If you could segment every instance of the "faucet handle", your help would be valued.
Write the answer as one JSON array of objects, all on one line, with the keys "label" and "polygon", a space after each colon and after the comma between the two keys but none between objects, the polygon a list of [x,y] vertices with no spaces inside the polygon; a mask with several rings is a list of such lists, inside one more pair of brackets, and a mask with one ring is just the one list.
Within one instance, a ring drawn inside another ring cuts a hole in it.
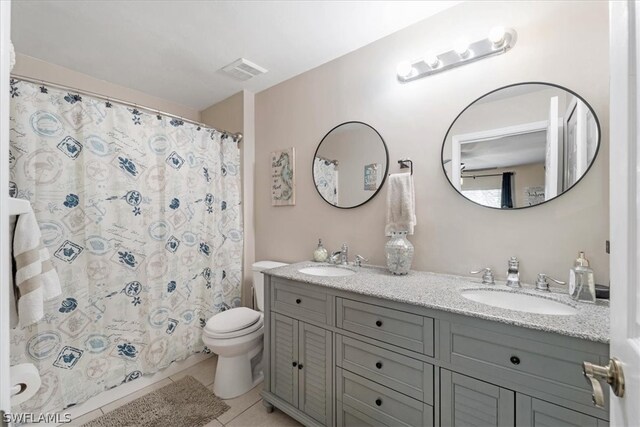
[{"label": "faucet handle", "polygon": [[490,267],[486,267],[476,271],[471,271],[470,274],[476,274],[483,273],[482,278],[482,284],[493,285],[495,285],[495,282],[492,270]]},{"label": "faucet handle", "polygon": [[556,283],[560,285],[566,285],[566,282],[555,279],[549,276],[544,273],[539,273],[537,277],[536,284],[536,290],[543,291],[549,291],[549,284],[547,281],[547,279],[551,280]]},{"label": "faucet handle", "polygon": [[360,255],[356,255],[355,257],[354,264],[356,266],[361,268],[362,262],[366,262],[370,261],[366,258]]}]

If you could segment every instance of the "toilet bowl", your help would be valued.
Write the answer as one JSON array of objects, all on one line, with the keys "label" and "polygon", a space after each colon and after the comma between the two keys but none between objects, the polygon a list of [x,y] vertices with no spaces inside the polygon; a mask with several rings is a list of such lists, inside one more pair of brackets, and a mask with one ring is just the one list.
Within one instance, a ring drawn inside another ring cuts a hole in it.
[{"label": "toilet bowl", "polygon": [[239,307],[224,311],[213,316],[208,320],[203,331],[203,342],[218,358],[213,390],[216,395],[224,399],[232,398],[244,394],[263,380],[262,363],[262,358],[264,327],[263,305],[264,293],[262,272],[267,269],[278,267],[287,264],[271,261],[261,261],[253,264],[254,291],[256,298],[256,311],[246,307]]}]

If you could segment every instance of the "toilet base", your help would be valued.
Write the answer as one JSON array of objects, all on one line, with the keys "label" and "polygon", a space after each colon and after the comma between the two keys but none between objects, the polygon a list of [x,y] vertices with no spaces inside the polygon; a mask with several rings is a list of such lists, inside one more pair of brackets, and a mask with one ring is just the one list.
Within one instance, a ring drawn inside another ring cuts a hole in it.
[{"label": "toilet base", "polygon": [[258,349],[258,354],[245,354],[229,357],[218,356],[216,371],[213,389],[214,393],[219,397],[223,399],[229,399],[237,397],[247,392],[262,382],[264,377],[261,360],[256,360],[262,358],[262,345]]}]

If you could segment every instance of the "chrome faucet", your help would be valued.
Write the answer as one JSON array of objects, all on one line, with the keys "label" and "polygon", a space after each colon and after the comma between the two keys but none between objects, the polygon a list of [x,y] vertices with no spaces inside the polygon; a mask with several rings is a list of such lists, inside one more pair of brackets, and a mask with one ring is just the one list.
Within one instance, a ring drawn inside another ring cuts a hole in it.
[{"label": "chrome faucet", "polygon": [[495,285],[495,282],[493,274],[492,269],[488,267],[483,268],[477,271],[471,271],[470,274],[477,274],[482,273],[482,284],[489,285]]},{"label": "chrome faucet", "polygon": [[353,265],[356,267],[360,267],[362,266],[362,262],[366,262],[370,261],[366,258],[360,255],[356,255],[355,260],[354,258]]},{"label": "chrome faucet", "polygon": [[555,279],[549,276],[544,273],[539,273],[536,282],[536,290],[541,291],[549,292],[550,291],[549,284],[547,280],[548,279],[560,285],[566,285],[566,282]]},{"label": "chrome faucet", "polygon": [[348,265],[348,245],[344,242],[340,251],[336,251],[331,254],[330,261],[332,264]]},{"label": "chrome faucet", "polygon": [[506,285],[513,288],[521,288],[519,273],[519,260],[515,257],[511,257],[508,263],[507,280]]}]

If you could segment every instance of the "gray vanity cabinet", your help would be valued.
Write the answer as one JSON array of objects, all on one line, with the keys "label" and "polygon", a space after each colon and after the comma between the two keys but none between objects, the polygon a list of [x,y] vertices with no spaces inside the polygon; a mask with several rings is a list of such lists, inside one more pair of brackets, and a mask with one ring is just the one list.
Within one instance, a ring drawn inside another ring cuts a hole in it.
[{"label": "gray vanity cabinet", "polygon": [[262,395],[268,408],[275,406],[307,426],[415,426],[466,427],[471,426],[524,427],[561,426],[608,427],[609,408],[595,408],[591,401],[591,391],[582,374],[582,361],[605,364],[609,356],[609,348],[606,344],[465,315],[412,305],[267,275],[265,282],[265,323],[271,326],[265,329],[265,383]]},{"label": "gray vanity cabinet", "polygon": [[332,332],[278,313],[271,313],[271,334],[273,341],[270,360],[271,372],[270,379],[272,392],[282,400],[298,409],[322,425],[332,424],[332,363],[333,357]]},{"label": "gray vanity cabinet", "polygon": [[609,423],[603,420],[553,404],[524,395],[518,394],[516,397],[516,427],[544,427],[548,426],[567,427],[608,427]]},{"label": "gray vanity cabinet", "polygon": [[513,426],[515,418],[514,407],[515,393],[507,389],[441,368],[440,373],[440,413],[442,426],[481,426],[486,427],[497,426]]}]

